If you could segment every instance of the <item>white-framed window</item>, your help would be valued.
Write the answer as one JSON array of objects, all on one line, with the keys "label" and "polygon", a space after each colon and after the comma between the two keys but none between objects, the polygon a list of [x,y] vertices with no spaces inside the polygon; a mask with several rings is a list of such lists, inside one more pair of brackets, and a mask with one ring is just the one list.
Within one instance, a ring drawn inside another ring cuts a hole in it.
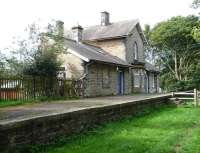
[{"label": "white-framed window", "polygon": [[134,60],[138,60],[138,46],[136,41],[134,44]]}]

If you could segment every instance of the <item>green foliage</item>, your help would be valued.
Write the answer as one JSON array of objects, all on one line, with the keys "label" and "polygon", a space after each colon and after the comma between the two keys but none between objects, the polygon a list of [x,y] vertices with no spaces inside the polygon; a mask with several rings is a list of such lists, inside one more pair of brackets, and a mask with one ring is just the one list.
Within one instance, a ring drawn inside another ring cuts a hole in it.
[{"label": "green foliage", "polygon": [[0,78],[2,75],[3,77],[6,70],[5,69],[5,63],[3,53],[2,55],[0,51]]},{"label": "green foliage", "polygon": [[184,90],[199,86],[200,82],[195,85],[195,81],[193,77],[197,69],[198,68],[194,65],[198,65],[200,56],[200,44],[195,40],[193,34],[192,36],[193,29],[199,25],[199,18],[195,16],[186,16],[188,17],[177,16],[170,19],[166,21],[161,22],[154,27],[151,32],[150,37],[149,36],[151,45],[159,58],[158,60],[161,65],[162,70],[161,77],[161,85],[163,89],[168,90]]},{"label": "green foliage", "polygon": [[[62,62],[57,58],[58,54],[64,51],[63,44],[63,40],[62,36],[58,35],[55,34],[55,27],[49,26],[49,28],[51,28],[50,32],[46,33],[39,33],[38,35],[40,41],[38,44],[37,48],[34,53],[34,55],[31,61],[32,62],[27,63],[27,64],[24,68],[23,73],[26,75],[42,76],[55,77],[57,76],[57,73],[60,69]],[[33,31],[34,35],[39,31]],[[32,36],[31,39],[33,39]]]},{"label": "green foliage", "polygon": [[27,28],[26,27],[25,33],[23,38],[18,38],[18,36],[14,42],[14,48],[8,48],[8,50],[12,52],[12,56],[11,56],[6,59],[7,65],[9,69],[9,74],[16,75],[23,75],[46,76],[50,76],[55,77],[57,72],[60,70],[60,65],[61,67],[62,61],[61,61],[57,58],[58,54],[64,51],[63,44],[63,29],[62,24],[58,27],[56,21],[56,25],[53,20],[51,24],[50,22],[46,28],[42,27],[37,23],[30,24]]},{"label": "green foliage", "polygon": [[199,25],[194,27],[192,31],[193,38],[197,41],[200,42],[200,22]]},{"label": "green foliage", "polygon": [[47,52],[43,53],[39,53],[34,57],[34,61],[28,65],[24,67],[23,74],[27,75],[40,76],[45,76],[56,77],[58,71],[61,64],[61,62],[57,60],[57,56],[56,53],[52,52]]},{"label": "green foliage", "polygon": [[173,17],[169,20],[167,21],[161,22],[153,28],[151,36],[152,43],[160,49],[165,50],[176,50],[180,52],[181,52],[185,51],[187,47],[192,48],[192,47],[195,43],[191,35],[191,31],[193,28],[193,27],[198,25],[198,17],[193,16],[183,17],[179,16],[177,17]]}]

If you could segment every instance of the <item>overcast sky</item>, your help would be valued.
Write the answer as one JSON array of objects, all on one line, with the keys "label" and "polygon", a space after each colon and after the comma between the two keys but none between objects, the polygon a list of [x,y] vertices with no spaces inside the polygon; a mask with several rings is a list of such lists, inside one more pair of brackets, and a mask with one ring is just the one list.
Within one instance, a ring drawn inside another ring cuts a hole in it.
[{"label": "overcast sky", "polygon": [[192,0],[2,0],[0,3],[0,48],[8,46],[11,42],[13,36],[22,35],[24,28],[29,24],[39,19],[46,21],[53,19],[57,19],[61,20],[65,22],[65,27],[69,28],[74,25],[78,23],[83,26],[95,25],[100,23],[100,11],[106,11],[110,12],[111,22],[136,18],[140,20],[141,25],[147,24],[154,25],[159,22],[167,19],[173,16],[181,15],[185,16],[187,15],[196,13],[196,11],[190,8]]}]

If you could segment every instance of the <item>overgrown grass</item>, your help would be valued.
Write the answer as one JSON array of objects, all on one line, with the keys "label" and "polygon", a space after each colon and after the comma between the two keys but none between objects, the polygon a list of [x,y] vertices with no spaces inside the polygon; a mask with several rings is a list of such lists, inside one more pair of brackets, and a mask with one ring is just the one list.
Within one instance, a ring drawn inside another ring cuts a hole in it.
[{"label": "overgrown grass", "polygon": [[79,97],[54,97],[56,96],[52,97],[48,97],[44,96],[45,97],[40,97],[36,99],[24,100],[4,100],[6,101],[0,100],[0,108],[4,107],[15,106],[24,105],[37,103],[44,102],[60,101],[69,100],[75,99],[79,99]]},{"label": "overgrown grass", "polygon": [[32,101],[28,100],[30,101],[26,101],[20,100],[22,101],[16,100],[10,100],[6,101],[0,101],[0,108],[12,106],[16,106],[21,105],[30,104],[34,102]]},{"label": "overgrown grass", "polygon": [[148,110],[144,113],[136,117],[132,117],[126,118],[116,122],[108,123],[96,128],[93,130],[80,135],[69,138],[60,138],[54,143],[49,145],[33,146],[28,149],[26,149],[22,152],[30,153],[28,152],[35,153],[200,153],[200,108],[194,107],[190,105],[182,105],[184,106],[176,107],[169,106],[156,109],[152,110]]}]

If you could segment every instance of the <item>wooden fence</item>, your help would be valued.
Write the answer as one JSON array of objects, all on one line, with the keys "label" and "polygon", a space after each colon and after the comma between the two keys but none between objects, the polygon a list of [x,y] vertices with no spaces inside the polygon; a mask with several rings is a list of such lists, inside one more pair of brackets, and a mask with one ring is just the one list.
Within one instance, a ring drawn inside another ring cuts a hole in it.
[{"label": "wooden fence", "polygon": [[172,92],[172,98],[170,99],[175,100],[193,100],[193,104],[197,106],[199,102],[200,96],[200,91],[199,91],[196,89],[195,89],[191,91],[177,92]]},{"label": "wooden fence", "polygon": [[82,80],[67,80],[54,78],[40,77],[33,77],[27,76],[29,77],[11,78],[0,78],[0,100],[25,100],[36,99],[40,97],[45,97],[43,96],[49,97],[53,96],[60,97],[68,97],[83,96],[84,94],[84,85]]}]

